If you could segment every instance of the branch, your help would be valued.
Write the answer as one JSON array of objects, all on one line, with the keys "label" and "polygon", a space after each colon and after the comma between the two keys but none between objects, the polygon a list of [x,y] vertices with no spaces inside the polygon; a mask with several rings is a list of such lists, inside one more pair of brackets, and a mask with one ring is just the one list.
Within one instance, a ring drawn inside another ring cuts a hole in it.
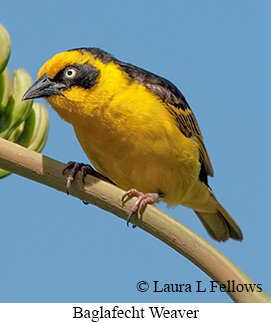
[{"label": "branch", "polygon": [[[145,211],[141,219],[134,217],[131,222],[159,239],[187,258],[212,278],[211,279],[227,286],[227,280],[234,280],[235,286],[238,284],[254,284],[254,282],[224,255],[210,244],[187,227],[163,212],[153,206],[148,206]],[[65,165],[21,146],[0,138],[0,167],[9,171],[64,192],[66,192],[66,185],[65,176],[62,175],[62,171]],[[121,202],[121,198],[124,193],[122,190],[108,183],[101,181],[96,178],[88,175],[84,187],[80,178],[74,180],[71,189],[70,194],[75,197],[88,202],[116,215],[125,220],[134,200],[129,201],[123,206]],[[235,292],[227,291],[228,295],[236,302],[271,302],[271,298],[264,291],[260,292]]]}]

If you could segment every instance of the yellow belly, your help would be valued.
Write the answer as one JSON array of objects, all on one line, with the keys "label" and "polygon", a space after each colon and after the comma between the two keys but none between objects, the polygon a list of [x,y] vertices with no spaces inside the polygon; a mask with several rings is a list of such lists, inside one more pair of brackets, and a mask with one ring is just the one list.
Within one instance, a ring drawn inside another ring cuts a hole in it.
[{"label": "yellow belly", "polygon": [[159,122],[152,121],[152,126],[147,123],[140,125],[125,121],[125,126],[121,125],[117,126],[112,124],[108,125],[95,119],[91,119],[82,126],[74,129],[84,151],[95,168],[101,173],[112,180],[116,185],[125,190],[135,188],[145,193],[152,192],[156,192],[164,195],[164,201],[170,205],[181,204],[182,199],[191,190],[198,178],[200,167],[197,143],[185,137],[173,123],[165,122],[158,118]]}]

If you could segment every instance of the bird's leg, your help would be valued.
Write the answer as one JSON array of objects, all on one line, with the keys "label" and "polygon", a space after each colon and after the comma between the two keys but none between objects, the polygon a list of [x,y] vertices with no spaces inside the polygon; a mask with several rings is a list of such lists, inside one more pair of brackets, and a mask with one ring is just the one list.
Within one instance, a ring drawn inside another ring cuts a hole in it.
[{"label": "bird's leg", "polygon": [[157,193],[147,193],[145,194],[133,188],[132,188],[124,194],[122,198],[122,202],[124,202],[124,199],[127,197],[136,197],[138,198],[130,210],[128,214],[127,223],[128,226],[129,224],[129,222],[132,216],[137,212],[141,218],[141,212],[146,205],[155,203],[160,197],[161,196]]},{"label": "bird's leg", "polygon": [[114,184],[111,180],[99,173],[90,166],[90,165],[82,163],[72,162],[73,161],[69,162],[68,162],[62,172],[63,174],[68,170],[69,170],[68,177],[67,175],[66,182],[67,182],[66,186],[67,190],[67,194],[69,194],[71,186],[71,184],[74,179],[79,171],[81,172],[82,179],[83,183],[85,183],[84,179],[87,174],[89,174],[95,177],[108,182],[112,184]]}]

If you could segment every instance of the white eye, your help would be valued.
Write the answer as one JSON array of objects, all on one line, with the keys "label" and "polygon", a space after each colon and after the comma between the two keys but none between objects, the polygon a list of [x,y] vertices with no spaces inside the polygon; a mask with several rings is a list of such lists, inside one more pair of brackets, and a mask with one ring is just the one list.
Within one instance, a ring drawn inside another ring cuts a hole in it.
[{"label": "white eye", "polygon": [[77,73],[76,69],[72,68],[68,68],[65,72],[65,76],[70,79],[74,78],[75,77]]}]

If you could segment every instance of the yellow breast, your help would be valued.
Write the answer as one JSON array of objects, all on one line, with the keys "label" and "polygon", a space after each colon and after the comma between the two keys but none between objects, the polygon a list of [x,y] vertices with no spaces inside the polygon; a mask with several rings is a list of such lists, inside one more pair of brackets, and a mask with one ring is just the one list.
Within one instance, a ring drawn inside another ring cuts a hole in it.
[{"label": "yellow breast", "polygon": [[197,180],[200,169],[198,147],[197,143],[184,136],[177,127],[166,106],[161,100],[143,85],[135,81],[131,81],[114,63],[102,66],[103,70],[97,84],[89,91],[74,87],[66,91],[64,96],[53,96],[48,99],[49,103],[57,110],[61,117],[72,124],[82,147],[95,168],[110,179],[120,187],[127,190],[133,187],[143,192],[157,192],[165,194],[165,201],[170,204],[179,204],[181,199],[191,188]]}]

